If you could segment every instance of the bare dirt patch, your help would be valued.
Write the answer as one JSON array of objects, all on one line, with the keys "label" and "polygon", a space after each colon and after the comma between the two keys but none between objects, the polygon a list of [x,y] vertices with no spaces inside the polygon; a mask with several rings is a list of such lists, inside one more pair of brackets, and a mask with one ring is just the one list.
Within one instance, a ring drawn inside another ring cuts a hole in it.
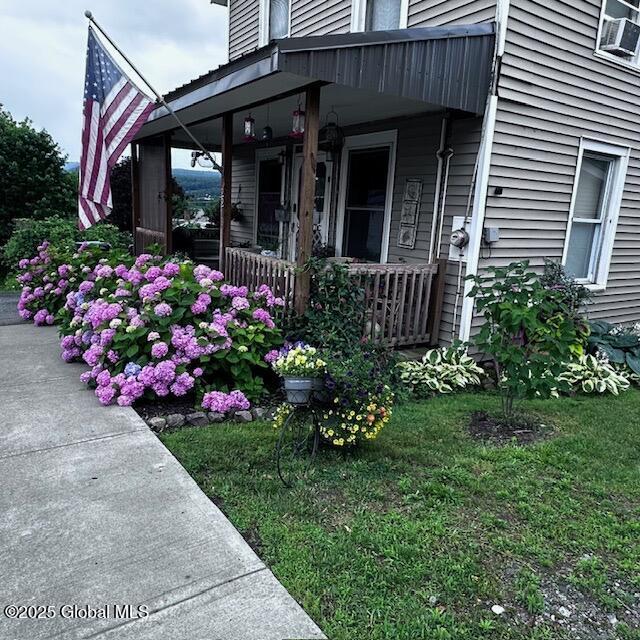
[{"label": "bare dirt patch", "polygon": [[497,444],[506,444],[516,442],[522,445],[531,444],[549,437],[554,429],[533,415],[517,415],[507,420],[501,416],[494,416],[482,411],[472,413],[468,432],[476,439]]}]

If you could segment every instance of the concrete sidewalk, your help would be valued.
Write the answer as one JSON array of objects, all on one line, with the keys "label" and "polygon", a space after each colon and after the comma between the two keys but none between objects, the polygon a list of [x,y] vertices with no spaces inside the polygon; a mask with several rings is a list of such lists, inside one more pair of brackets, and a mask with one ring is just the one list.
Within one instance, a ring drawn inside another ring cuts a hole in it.
[{"label": "concrete sidewalk", "polygon": [[[94,396],[77,380],[82,367],[60,361],[56,329],[21,325],[0,327],[0,639],[19,640],[100,638],[106,640],[254,640],[324,638],[321,632],[275,578],[227,520],[131,408],[100,407]],[[41,614],[40,619],[10,619],[2,612],[8,605],[43,607],[24,612],[28,615]],[[147,618],[135,618],[140,604],[150,613]],[[120,610],[119,615],[114,606],[131,606],[132,611]]]}]

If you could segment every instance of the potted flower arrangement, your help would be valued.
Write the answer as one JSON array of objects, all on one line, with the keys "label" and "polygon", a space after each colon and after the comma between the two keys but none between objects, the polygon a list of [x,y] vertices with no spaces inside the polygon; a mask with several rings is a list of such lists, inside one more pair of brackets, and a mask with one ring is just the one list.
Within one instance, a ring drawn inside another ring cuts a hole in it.
[{"label": "potted flower arrangement", "polygon": [[312,392],[322,389],[322,378],[324,377],[326,364],[319,356],[318,351],[315,347],[300,342],[292,345],[288,345],[272,356],[272,366],[275,372],[283,378],[287,401],[292,404],[304,404],[310,401]]},{"label": "potted flower arrangement", "polygon": [[364,441],[374,440],[391,419],[394,405],[394,395],[390,385],[394,384],[394,360],[386,350],[378,348],[373,345],[363,344],[358,348],[354,348],[350,354],[332,358],[328,364],[325,385],[334,398],[331,405],[325,408],[320,417],[320,432],[324,440],[337,447],[353,447]]}]

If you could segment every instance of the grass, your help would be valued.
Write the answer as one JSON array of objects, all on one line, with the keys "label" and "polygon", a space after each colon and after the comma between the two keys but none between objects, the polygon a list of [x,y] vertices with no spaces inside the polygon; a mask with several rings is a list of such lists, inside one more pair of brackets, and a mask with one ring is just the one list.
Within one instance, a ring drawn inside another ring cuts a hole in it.
[{"label": "grass", "polygon": [[[206,429],[188,429],[162,435],[162,440],[255,548],[259,555],[332,640],[527,638],[536,639],[594,637],[640,638],[634,607],[640,606],[633,594],[640,591],[640,392],[633,390],[621,397],[579,398],[529,403],[525,407],[556,428],[553,437],[529,446],[489,446],[468,437],[466,429],[471,411],[497,411],[499,399],[489,394],[451,396],[398,407],[394,419],[378,439],[352,454],[323,450],[306,485],[290,490],[281,485],[275,472],[273,457],[275,434],[267,423],[217,425]],[[556,588],[576,596],[598,631],[588,636],[589,621],[570,630],[551,619]],[[614,612],[622,624],[603,630],[609,613]],[[498,617],[490,611],[493,604],[505,606],[506,613]]]}]

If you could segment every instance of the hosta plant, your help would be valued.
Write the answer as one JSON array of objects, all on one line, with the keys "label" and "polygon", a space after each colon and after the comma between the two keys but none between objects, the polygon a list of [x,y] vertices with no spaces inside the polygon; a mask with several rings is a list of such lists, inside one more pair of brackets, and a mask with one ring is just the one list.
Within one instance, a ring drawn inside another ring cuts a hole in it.
[{"label": "hosta plant", "polygon": [[604,353],[612,364],[626,367],[636,375],[640,375],[640,324],[629,326],[614,325],[604,321],[600,320],[590,323],[590,332],[588,343],[591,351],[594,355],[598,352]]},{"label": "hosta plant", "polygon": [[609,393],[616,395],[629,389],[630,383],[628,377],[621,372],[614,369],[605,356],[598,357],[591,355],[585,355],[566,365],[566,369],[558,378],[571,385],[572,389],[588,394],[602,394]]},{"label": "hosta plant", "polygon": [[457,345],[452,347],[433,349],[427,352],[421,360],[404,362],[399,364],[401,380],[412,388],[413,392],[419,396],[425,396],[433,394],[445,394],[464,389],[470,386],[476,386],[480,384],[484,372],[468,354],[467,348],[461,345]]}]

